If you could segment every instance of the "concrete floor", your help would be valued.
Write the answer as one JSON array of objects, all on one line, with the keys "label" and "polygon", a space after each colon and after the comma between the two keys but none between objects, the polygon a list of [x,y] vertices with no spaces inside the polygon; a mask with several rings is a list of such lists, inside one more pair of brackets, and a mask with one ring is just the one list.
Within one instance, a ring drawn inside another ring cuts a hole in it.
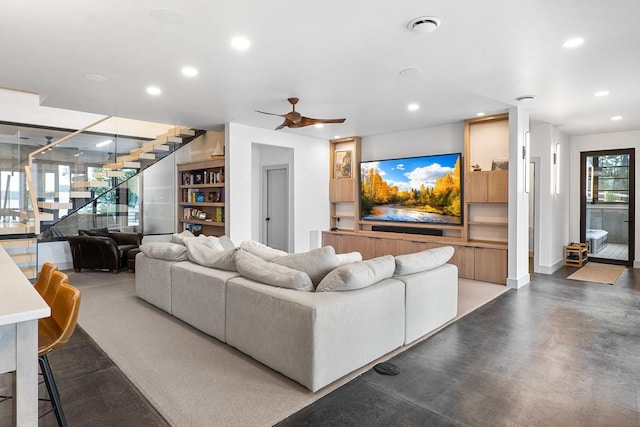
[{"label": "concrete floor", "polygon": [[[385,376],[369,371],[278,424],[282,426],[531,426],[640,426],[640,270],[627,269],[613,286],[565,279],[576,268],[564,267],[552,275],[533,275],[531,284],[518,291],[510,291],[391,360],[402,372],[396,376]],[[166,426],[166,423],[86,334],[80,328],[67,344],[49,356],[70,426]],[[54,413],[47,414],[49,403],[41,402],[40,426],[56,426]],[[11,400],[0,401],[0,426],[10,425]],[[10,375],[0,375],[0,395],[10,390]],[[42,397],[47,393],[41,385]]]}]

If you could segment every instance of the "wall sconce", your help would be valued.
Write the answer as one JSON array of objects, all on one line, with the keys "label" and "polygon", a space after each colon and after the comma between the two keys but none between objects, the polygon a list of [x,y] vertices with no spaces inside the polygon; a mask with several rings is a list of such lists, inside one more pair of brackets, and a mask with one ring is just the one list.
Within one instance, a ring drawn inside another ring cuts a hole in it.
[{"label": "wall sconce", "polygon": [[524,192],[529,194],[530,190],[530,134],[528,130],[524,134],[524,143],[522,149],[522,157],[524,164],[523,163],[524,177]]},{"label": "wall sconce", "polygon": [[554,149],[552,161],[553,165],[553,193],[559,196],[560,192],[560,144],[556,142]]}]

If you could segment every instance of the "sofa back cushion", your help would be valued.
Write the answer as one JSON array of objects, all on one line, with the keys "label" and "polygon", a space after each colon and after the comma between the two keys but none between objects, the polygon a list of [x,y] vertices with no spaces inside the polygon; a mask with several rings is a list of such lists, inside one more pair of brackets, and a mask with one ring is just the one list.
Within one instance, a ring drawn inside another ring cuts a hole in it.
[{"label": "sofa back cushion", "polygon": [[291,254],[275,258],[272,262],[281,265],[300,271],[307,273],[313,283],[314,287],[318,285],[323,278],[331,271],[340,265],[340,263],[332,246],[326,246],[321,248],[311,250],[307,252]]},{"label": "sofa back cushion", "polygon": [[355,262],[339,266],[324,277],[316,289],[317,292],[356,290],[370,286],[382,280],[392,277],[395,267],[395,261],[393,256],[389,255],[363,261]]},{"label": "sofa back cushion", "polygon": [[314,287],[312,282],[308,275],[304,272],[292,269],[288,267],[263,260],[263,259],[244,250],[236,251],[235,260],[237,271],[243,276],[258,282],[274,286],[307,291],[313,291]]},{"label": "sofa back cushion", "polygon": [[361,253],[356,251],[357,252],[352,252],[339,254],[335,254],[338,259],[340,265],[361,261],[363,260]]},{"label": "sofa back cushion", "polygon": [[189,260],[195,263],[206,267],[215,268],[228,271],[237,271],[235,260],[236,249],[232,249],[224,250],[220,245],[220,249],[214,248],[195,239],[188,239],[186,242],[187,256]]},{"label": "sofa back cushion", "polygon": [[140,248],[141,252],[145,254],[147,257],[172,261],[183,261],[187,260],[187,248],[184,246],[179,244],[167,242],[152,242],[141,245]]},{"label": "sofa back cushion", "polygon": [[395,257],[396,266],[394,275],[406,275],[428,270],[438,267],[448,262],[454,254],[454,249],[451,245],[437,248],[429,249],[420,252],[403,255],[399,255]]},{"label": "sofa back cushion", "polygon": [[185,230],[180,233],[176,233],[172,234],[171,241],[173,243],[175,243],[185,245],[185,239],[196,237],[189,230]]},{"label": "sofa back cushion", "polygon": [[79,235],[88,236],[94,236],[109,237],[109,230],[106,226],[102,228],[98,228],[86,230],[79,230]]},{"label": "sofa back cushion", "polygon": [[246,251],[267,261],[271,261],[276,258],[282,256],[288,255],[287,252],[272,248],[265,245],[259,242],[255,241],[247,240],[240,243],[240,248]]}]

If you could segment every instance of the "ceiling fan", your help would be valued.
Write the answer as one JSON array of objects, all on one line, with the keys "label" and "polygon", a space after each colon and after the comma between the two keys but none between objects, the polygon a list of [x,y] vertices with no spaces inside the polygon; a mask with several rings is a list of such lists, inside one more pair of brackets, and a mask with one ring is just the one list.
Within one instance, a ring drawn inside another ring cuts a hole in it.
[{"label": "ceiling fan", "polygon": [[264,114],[279,116],[285,119],[282,124],[275,128],[276,131],[285,127],[296,128],[318,124],[335,123],[343,123],[346,118],[336,119],[320,119],[305,117],[296,111],[295,107],[299,100],[298,98],[288,98],[288,102],[292,105],[292,111],[286,114],[278,114],[255,110],[257,112]]}]

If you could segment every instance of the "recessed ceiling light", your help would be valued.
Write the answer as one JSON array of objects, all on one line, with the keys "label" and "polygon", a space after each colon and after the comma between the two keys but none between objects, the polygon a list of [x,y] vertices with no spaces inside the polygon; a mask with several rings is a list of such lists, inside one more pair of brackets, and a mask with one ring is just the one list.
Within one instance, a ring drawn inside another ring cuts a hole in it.
[{"label": "recessed ceiling light", "polygon": [[439,27],[441,22],[439,18],[432,16],[425,16],[423,17],[419,17],[412,20],[407,24],[407,27],[410,31],[418,33],[429,33],[435,31]]},{"label": "recessed ceiling light", "polygon": [[158,21],[165,24],[180,24],[184,22],[184,18],[178,13],[172,10],[159,8],[160,9],[154,9],[150,12],[152,17]]},{"label": "recessed ceiling light", "polygon": [[241,36],[238,36],[231,39],[231,45],[235,50],[242,51],[248,50],[251,44],[249,40],[245,37]]},{"label": "recessed ceiling light", "polygon": [[584,43],[584,39],[577,37],[569,39],[562,43],[562,47],[567,48],[574,48],[580,46]]},{"label": "recessed ceiling light", "polygon": [[478,117],[482,117],[486,115],[487,114],[483,112],[479,112],[475,115]]},{"label": "recessed ceiling light", "polygon": [[611,117],[611,120],[613,121],[617,121],[622,120],[623,117],[621,116],[615,116]]},{"label": "recessed ceiling light", "polygon": [[535,96],[533,95],[523,95],[515,98],[515,101],[522,102],[529,102],[535,99]]},{"label": "recessed ceiling light", "polygon": [[146,90],[148,94],[156,96],[161,94],[162,92],[162,91],[159,87],[155,86],[148,86]]},{"label": "recessed ceiling light", "polygon": [[315,128],[319,128],[319,129],[324,127],[324,125],[320,123],[314,125]]},{"label": "recessed ceiling light", "polygon": [[420,107],[420,105],[416,103],[410,103],[407,107],[408,110],[411,111],[415,111],[419,109]]},{"label": "recessed ceiling light", "polygon": [[113,143],[113,140],[106,140],[99,143],[95,144],[95,147],[102,147],[110,144]]},{"label": "recessed ceiling light", "polygon": [[189,77],[194,77],[198,75],[198,71],[196,68],[189,66],[184,66],[181,71],[184,76]]},{"label": "recessed ceiling light", "polygon": [[102,75],[90,73],[84,75],[84,78],[87,80],[95,82],[104,82],[108,81],[108,78]]},{"label": "recessed ceiling light", "polygon": [[594,93],[594,96],[599,97],[604,97],[609,95],[611,93],[607,90],[601,90]]}]

